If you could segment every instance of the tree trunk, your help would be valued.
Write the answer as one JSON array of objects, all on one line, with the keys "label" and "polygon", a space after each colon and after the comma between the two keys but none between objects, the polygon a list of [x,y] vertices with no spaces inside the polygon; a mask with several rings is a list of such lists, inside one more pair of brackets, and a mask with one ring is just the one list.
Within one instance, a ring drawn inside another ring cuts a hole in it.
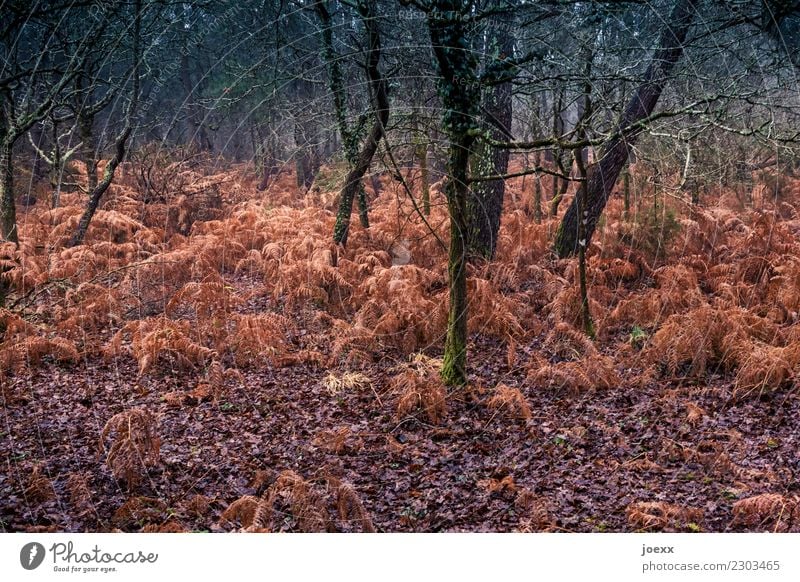
[{"label": "tree trunk", "polygon": [[[296,180],[297,187],[307,191],[313,182],[316,173],[315,168],[315,155],[314,146],[310,144],[306,132],[306,128],[295,118],[294,137],[296,151],[295,158]],[[270,176],[273,171],[273,157],[272,152],[268,152],[265,156],[265,168],[270,167]]]},{"label": "tree trunk", "polygon": [[334,228],[334,243],[346,245],[348,235],[353,202],[356,196],[359,195],[359,212],[362,223],[368,225],[366,196],[364,192],[363,179],[377,150],[389,118],[388,86],[378,67],[381,55],[380,34],[376,17],[375,0],[366,0],[358,3],[358,10],[367,33],[368,44],[367,63],[367,73],[375,111],[375,120],[357,157],[353,166],[346,177],[345,184],[340,195],[340,202]]},{"label": "tree trunk", "polygon": [[[6,135],[0,135],[0,241],[18,244],[18,236],[16,224],[16,211],[13,188],[13,171],[12,160],[13,144]],[[7,296],[11,285],[4,279],[0,277],[0,308],[4,307]],[[1,335],[4,330],[0,330]]]},{"label": "tree trunk", "polygon": [[19,243],[16,219],[16,209],[13,186],[13,168],[12,164],[13,142],[4,135],[0,140],[0,202],[2,205],[0,208],[0,235],[5,242],[12,242],[16,244]]},{"label": "tree trunk", "polygon": [[[541,177],[538,171],[534,177],[533,215],[535,221],[538,225],[542,220],[542,192]],[[537,151],[534,157],[534,161],[535,167],[539,167],[541,163],[541,153]]]},{"label": "tree trunk", "polygon": [[467,171],[469,159],[469,149],[472,143],[472,138],[461,135],[456,142],[451,143],[448,167],[449,178],[445,188],[450,220],[450,243],[448,257],[449,298],[450,302],[442,372],[443,381],[450,385],[466,385],[466,353],[468,314],[467,289],[467,200],[469,193],[467,182]]},{"label": "tree trunk", "polygon": [[76,231],[67,246],[72,247],[82,244],[90,223],[99,205],[101,199],[113,180],[116,169],[122,161],[126,152],[127,141],[131,134],[133,128],[132,124],[134,115],[138,105],[140,85],[140,63],[141,53],[140,49],[141,33],[142,0],[134,0],[133,53],[133,62],[132,71],[133,83],[131,101],[128,106],[125,116],[125,127],[115,141],[115,154],[107,164],[104,171],[103,177],[94,190],[90,192],[87,206],[80,220]]},{"label": "tree trunk", "polygon": [[429,216],[431,211],[430,191],[428,165],[428,146],[427,141],[421,140],[416,147],[416,152],[419,162],[423,212],[424,216]]},{"label": "tree trunk", "polygon": [[[672,25],[667,27],[661,35],[657,49],[645,74],[645,78],[625,108],[615,133],[622,134],[611,139],[601,150],[599,162],[592,165],[588,172],[585,211],[587,215],[584,237],[588,246],[600,217],[621,171],[627,161],[632,146],[641,131],[639,126],[631,127],[650,116],[654,109],[672,70],[683,52],[683,45],[695,13],[695,2],[691,0],[677,0],[669,21]],[[573,256],[578,250],[578,213],[574,199],[558,228],[554,248],[559,257]]]},{"label": "tree trunk", "polygon": [[96,147],[94,139],[93,128],[94,116],[88,116],[79,111],[78,118],[79,133],[82,144],[81,148],[83,160],[85,164],[87,173],[87,192],[91,193],[97,186],[97,168],[98,162],[96,154]]},{"label": "tree trunk", "polygon": [[441,376],[445,383],[458,386],[466,384],[468,303],[467,298],[467,254],[466,242],[468,186],[467,178],[470,149],[474,140],[473,135],[479,111],[480,95],[476,73],[477,59],[473,51],[463,50],[467,36],[466,19],[470,4],[455,0],[433,0],[431,8],[427,13],[427,23],[438,67],[439,88],[443,109],[442,126],[448,136],[449,148],[447,171],[448,177],[445,189],[450,220],[450,244],[448,258],[449,294],[450,302]]},{"label": "tree trunk", "polygon": [[[468,207],[468,248],[470,257],[488,260],[493,260],[495,254],[505,194],[505,180],[500,180],[478,182],[473,185]],[[510,79],[493,87],[487,92],[484,109],[486,118],[485,124],[492,129],[492,137],[498,141],[505,139],[509,135],[512,122],[512,84]],[[509,149],[495,148],[484,142],[473,160],[478,175],[505,175],[508,169]],[[495,58],[499,55],[513,55],[514,40],[509,23],[498,20],[493,21],[489,30],[490,44],[487,52]]]},{"label": "tree trunk", "polygon": [[101,199],[113,180],[114,174],[117,167],[124,157],[127,140],[131,132],[131,128],[129,125],[117,141],[117,145],[115,155],[108,163],[105,169],[103,179],[90,194],[87,206],[80,220],[76,231],[67,246],[72,247],[77,246],[82,244],[91,221],[99,205]]},{"label": "tree trunk", "polygon": [[[553,136],[560,136],[564,133],[563,107],[563,103],[565,95],[565,89],[562,85],[558,91],[553,90]],[[569,183],[567,179],[560,179],[557,175],[552,175],[552,193],[550,203],[550,212],[551,216],[556,216],[558,212],[558,208],[568,187]],[[556,169],[564,173],[564,165],[563,161],[564,153],[560,148],[553,148],[551,151],[552,160]]]}]

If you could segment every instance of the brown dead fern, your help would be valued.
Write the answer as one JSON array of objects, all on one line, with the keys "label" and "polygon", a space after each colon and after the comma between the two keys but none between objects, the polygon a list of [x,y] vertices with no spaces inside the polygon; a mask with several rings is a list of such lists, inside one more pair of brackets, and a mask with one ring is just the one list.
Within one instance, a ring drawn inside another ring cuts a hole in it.
[{"label": "brown dead fern", "polygon": [[531,419],[532,415],[530,407],[525,397],[518,388],[511,387],[501,383],[495,387],[494,393],[487,403],[489,408],[505,412],[509,416],[521,420],[527,420]]},{"label": "brown dead fern", "polygon": [[418,354],[410,363],[399,366],[395,374],[390,381],[391,390],[396,397],[397,416],[402,417],[406,416],[421,408],[431,423],[438,424],[447,412],[446,401],[447,392],[439,374],[441,367],[441,362]]},{"label": "brown dead fern", "polygon": [[685,507],[664,502],[636,502],[628,505],[626,509],[626,515],[629,525],[638,530],[659,530],[678,531],[693,527],[688,524],[697,524],[702,521],[703,513],[701,509]]},{"label": "brown dead fern", "polygon": [[107,451],[106,463],[116,479],[124,480],[130,489],[135,487],[146,474],[148,468],[158,464],[160,453],[160,442],[154,417],[147,410],[134,408],[115,415],[104,426],[100,436],[100,449],[106,449],[106,440],[111,436],[111,443]]},{"label": "brown dead fern", "polygon": [[733,515],[732,526],[741,525],[753,528],[764,529],[777,532],[800,531],[800,499],[796,497],[791,498],[775,493],[765,493],[737,501],[733,506]]}]

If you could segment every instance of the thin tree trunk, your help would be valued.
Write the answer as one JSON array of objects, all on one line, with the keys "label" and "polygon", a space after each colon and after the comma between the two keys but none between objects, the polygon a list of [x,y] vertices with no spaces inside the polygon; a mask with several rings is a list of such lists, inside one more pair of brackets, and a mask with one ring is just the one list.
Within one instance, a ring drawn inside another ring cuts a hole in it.
[{"label": "thin tree trunk", "polygon": [[[542,192],[541,177],[538,171],[534,177],[533,213],[535,222],[538,224],[542,222]],[[541,163],[541,154],[538,150],[534,156],[534,163],[536,167],[539,167]]]},{"label": "thin tree trunk", "polygon": [[[586,270],[586,247],[585,234],[587,213],[584,209],[584,202],[586,194],[586,181],[580,183],[576,196],[576,205],[578,213],[581,218],[578,226],[579,230],[578,234],[579,238],[578,264],[579,268],[579,288],[581,300],[581,317],[585,332],[589,337],[594,338],[595,332],[593,321],[591,315],[588,293]],[[586,167],[577,149],[575,158],[578,168],[579,176],[585,180],[586,176]]]},{"label": "thin tree trunk", "polygon": [[0,198],[2,205],[0,216],[0,235],[5,242],[12,242],[16,244],[19,243],[16,219],[16,209],[13,186],[13,167],[12,163],[13,155],[13,143],[5,136],[0,139],[0,191]]},{"label": "thin tree trunk", "polygon": [[[562,113],[564,94],[564,88],[563,86],[557,91],[553,89],[553,136],[559,136],[563,134],[564,124]],[[558,208],[568,187],[569,182],[564,179],[559,179],[558,176],[552,175],[552,191],[550,203],[550,212],[551,216],[556,216],[558,212]],[[560,149],[552,148],[551,153],[555,167],[562,172],[564,171],[563,164],[563,153]]]},{"label": "thin tree trunk", "polygon": [[473,139],[462,134],[456,142],[451,143],[448,167],[449,178],[445,188],[450,220],[450,243],[448,257],[449,297],[450,302],[442,372],[443,380],[450,385],[466,385],[466,351],[468,315],[467,288],[467,199],[469,195],[469,189],[467,185],[467,171],[469,159],[469,152]]},{"label": "thin tree trunk", "polygon": [[[667,27],[662,34],[658,46],[645,75],[645,79],[627,105],[617,128],[618,137],[613,138],[602,148],[599,161],[589,169],[587,179],[586,206],[587,217],[584,237],[588,245],[622,168],[626,164],[632,146],[641,131],[640,127],[630,127],[651,115],[674,67],[683,52],[683,44],[694,17],[696,3],[692,0],[678,0],[674,6],[669,22],[671,26]],[[574,200],[558,228],[554,248],[559,257],[574,255],[578,250],[578,224],[579,218],[576,205]]]},{"label": "thin tree trunk", "polygon": [[[554,190],[557,184],[558,188],[551,201],[550,210],[550,214],[553,218],[557,216],[560,204],[566,194],[570,181],[566,178],[561,178],[557,176],[553,176],[554,184]],[[566,176],[568,171],[564,164],[560,154],[559,154],[556,159],[558,170]]]},{"label": "thin tree trunk", "polygon": [[[16,212],[13,188],[13,174],[12,159],[13,143],[4,135],[0,135],[0,236],[3,242],[11,242],[18,246],[19,241],[16,224]],[[0,277],[0,308],[4,307],[10,288],[9,282]],[[0,335],[4,332],[1,328]]]},{"label": "thin tree trunk", "polygon": [[[474,183],[469,199],[468,210],[469,214],[468,245],[470,257],[492,260],[495,256],[505,193],[505,180],[495,180]],[[512,120],[512,84],[510,79],[493,87],[488,92],[484,108],[486,119],[485,124],[490,127],[494,139],[501,140],[509,136]],[[508,169],[509,149],[495,148],[484,142],[473,160],[479,175],[505,175]],[[509,23],[494,20],[488,33],[491,39],[488,54],[513,55],[514,40]]]},{"label": "thin tree trunk", "polygon": [[428,142],[422,139],[416,148],[416,153],[419,161],[422,199],[423,213],[425,216],[429,216],[431,211],[430,188],[429,182],[428,159]]},{"label": "thin tree trunk", "polygon": [[113,180],[114,174],[116,169],[124,157],[126,149],[127,140],[131,132],[131,128],[129,125],[117,140],[116,151],[114,156],[108,163],[104,171],[103,179],[90,194],[87,206],[80,220],[76,231],[67,246],[72,247],[77,246],[82,244],[91,221],[99,205],[101,199]]},{"label": "thin tree trunk", "polygon": [[[579,287],[581,302],[581,317],[585,333],[592,339],[596,335],[590,309],[586,272],[586,259],[587,241],[585,237],[587,216],[585,201],[587,189],[586,148],[572,150],[579,178],[581,178],[575,197],[576,210],[579,217],[578,228],[578,247]],[[592,115],[592,105],[591,94],[592,90],[591,75],[593,52],[591,45],[587,43],[584,75],[585,81],[583,92],[582,110],[577,125],[578,137],[585,140],[587,136],[586,127]]]},{"label": "thin tree trunk", "polygon": [[87,177],[87,192],[92,193],[97,186],[97,167],[98,163],[95,143],[93,129],[94,116],[88,116],[79,111],[78,118],[79,133],[82,144],[82,156],[86,167]]},{"label": "thin tree trunk", "polygon": [[142,0],[135,0],[135,14],[133,36],[133,65],[132,72],[133,80],[132,97],[125,116],[125,126],[115,143],[115,154],[106,166],[103,177],[94,190],[90,192],[88,204],[80,220],[76,231],[67,246],[72,247],[82,244],[90,223],[99,205],[101,199],[113,180],[116,169],[122,161],[126,152],[127,141],[132,132],[133,117],[138,105],[140,82],[140,57]]},{"label": "thin tree trunk", "polygon": [[334,242],[345,246],[348,237],[353,201],[359,195],[359,211],[362,222],[368,225],[366,197],[364,193],[363,179],[377,150],[389,118],[388,86],[378,67],[381,55],[380,34],[376,17],[375,0],[366,0],[358,4],[358,10],[367,33],[368,44],[367,65],[366,69],[375,110],[375,120],[355,161],[345,180],[345,184],[340,195],[340,203],[334,228]]}]

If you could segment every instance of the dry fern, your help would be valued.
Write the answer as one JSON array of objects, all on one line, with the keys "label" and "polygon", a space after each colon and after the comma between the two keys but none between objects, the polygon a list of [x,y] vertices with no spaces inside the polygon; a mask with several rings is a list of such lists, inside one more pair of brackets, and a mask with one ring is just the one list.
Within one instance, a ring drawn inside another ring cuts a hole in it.
[{"label": "dry fern", "polygon": [[409,363],[399,367],[397,373],[391,378],[390,383],[391,390],[396,396],[398,417],[408,416],[420,407],[424,410],[429,421],[434,424],[438,424],[446,413],[446,389],[439,374],[442,362],[419,355]]},{"label": "dry fern", "polygon": [[353,525],[357,525],[362,533],[373,533],[376,531],[370,516],[357,493],[351,484],[334,478],[329,478],[329,486],[335,490],[337,511],[340,522],[346,526],[347,530],[351,529]]},{"label": "dry fern", "polygon": [[55,494],[52,483],[48,477],[43,474],[44,468],[44,463],[37,463],[33,468],[27,480],[27,484],[24,490],[24,497],[28,500],[39,503],[53,498]]},{"label": "dry fern", "polygon": [[556,521],[551,512],[550,505],[546,498],[536,495],[532,492],[526,489],[522,488],[517,493],[515,501],[515,510],[519,517],[519,531],[528,533],[533,532],[551,531],[555,529],[556,525]]},{"label": "dry fern", "polygon": [[562,322],[557,324],[547,335],[544,341],[543,347],[555,356],[561,359],[568,360],[578,360],[585,357],[597,357],[597,351],[592,342],[585,334],[576,330],[568,324]]},{"label": "dry fern", "polygon": [[89,487],[88,480],[88,476],[80,473],[71,473],[68,477],[66,483],[70,498],[70,503],[72,507],[78,515],[88,512],[92,507],[92,493]]},{"label": "dry fern", "polygon": [[549,363],[534,354],[527,366],[528,370],[527,380],[537,386],[566,391],[571,395],[577,396],[593,390],[614,388],[620,385],[621,380],[614,368],[613,361],[609,358],[598,353],[593,357],[584,357],[576,361],[559,362],[554,364]]},{"label": "dry fern", "polygon": [[510,416],[522,420],[529,420],[532,416],[530,407],[525,397],[518,388],[513,388],[501,383],[496,386],[493,396],[488,400],[487,405],[489,408],[496,409],[503,411]]},{"label": "dry fern", "polygon": [[147,468],[154,466],[158,463],[160,454],[160,439],[157,433],[156,422],[150,413],[142,409],[132,409],[113,416],[105,425],[100,436],[100,447],[104,450],[107,437],[112,436],[111,446],[107,450],[106,462],[115,478],[124,480],[131,489],[139,482],[146,473]]},{"label": "dry fern", "polygon": [[238,522],[244,528],[248,528],[252,526],[256,510],[261,500],[257,497],[250,495],[244,495],[230,504],[221,515],[222,519],[232,522]]},{"label": "dry fern", "polygon": [[156,523],[165,521],[167,510],[167,505],[161,500],[149,497],[139,496],[135,496],[130,498],[114,512],[111,522],[118,528],[123,529],[138,529],[150,523]]},{"label": "dry fern", "polygon": [[800,531],[800,498],[789,498],[779,494],[771,493],[766,493],[743,499],[733,504],[733,519],[731,525],[743,525],[754,528],[765,529],[772,531]]},{"label": "dry fern", "polygon": [[635,502],[627,506],[626,515],[629,525],[637,530],[685,530],[690,523],[695,525],[703,519],[703,513],[701,509],[684,507],[663,502]]},{"label": "dry fern", "polygon": [[187,322],[178,322],[162,317],[131,322],[119,330],[108,343],[105,350],[106,355],[110,357],[119,355],[123,351],[122,344],[124,337],[130,333],[131,339],[130,350],[138,362],[140,377],[156,367],[160,359],[166,359],[173,362],[182,370],[192,370],[214,357],[214,351],[195,342],[189,337],[190,327]]},{"label": "dry fern", "polygon": [[250,529],[252,531],[275,531],[275,516],[277,503],[287,507],[299,530],[303,532],[323,532],[329,530],[329,520],[323,500],[301,476],[290,470],[285,470],[279,474],[276,480],[262,496],[256,509]]}]

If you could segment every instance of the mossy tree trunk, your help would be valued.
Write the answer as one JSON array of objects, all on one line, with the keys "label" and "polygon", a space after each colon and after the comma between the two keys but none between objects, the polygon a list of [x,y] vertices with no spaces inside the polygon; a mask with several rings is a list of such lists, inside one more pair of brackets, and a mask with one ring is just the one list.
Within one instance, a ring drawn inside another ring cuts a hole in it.
[{"label": "mossy tree trunk", "polygon": [[[505,194],[505,180],[500,180],[475,182],[472,187],[468,201],[469,222],[468,237],[468,251],[471,259],[493,260],[495,254]],[[508,138],[511,134],[512,112],[512,79],[507,79],[491,87],[485,92],[483,109],[485,118],[484,125],[489,128],[493,138],[499,141]],[[480,176],[507,174],[509,155],[509,150],[496,148],[483,141],[472,159],[473,173]],[[487,55],[493,62],[514,54],[514,38],[508,21],[496,17],[490,25],[488,33],[489,41]]]},{"label": "mossy tree trunk", "polygon": [[82,244],[91,221],[98,207],[102,197],[112,183],[116,169],[123,160],[126,153],[127,143],[133,130],[133,118],[138,106],[140,82],[141,36],[142,0],[135,0],[134,5],[132,78],[133,82],[131,99],[126,110],[124,127],[115,140],[115,151],[113,156],[106,165],[102,179],[89,194],[89,200],[75,232],[68,243],[67,247],[74,247]]},{"label": "mossy tree trunk", "polygon": [[[13,188],[12,152],[13,144],[3,131],[0,135],[0,236],[2,241],[18,244],[18,236],[16,224],[16,212]],[[8,282],[0,277],[0,309],[4,306],[10,288]]]},{"label": "mossy tree trunk", "polygon": [[368,170],[383,135],[389,114],[388,85],[378,69],[381,53],[380,36],[375,0],[359,0],[356,6],[366,31],[367,41],[366,69],[375,119],[359,151],[359,144],[363,121],[350,128],[347,118],[346,94],[343,77],[333,43],[333,20],[326,2],[322,0],[314,5],[316,13],[321,22],[323,56],[327,64],[329,76],[329,86],[333,97],[336,122],[343,143],[349,171],[341,192],[333,236],[335,244],[347,245],[353,204],[357,198],[360,223],[365,228],[369,228],[368,205],[363,179]]},{"label": "mossy tree trunk", "polygon": [[324,2],[319,2],[314,6],[322,24],[323,48],[329,71],[329,81],[334,100],[334,111],[350,168],[341,191],[333,237],[335,244],[347,245],[353,202],[358,199],[359,215],[362,226],[369,227],[368,206],[363,181],[382,138],[389,118],[388,84],[379,69],[381,54],[381,45],[375,0],[359,0],[356,6],[366,31],[367,41],[366,68],[374,117],[371,127],[359,151],[358,146],[360,127],[348,128],[346,117],[346,96],[343,79],[333,47],[332,28],[332,19]]},{"label": "mossy tree trunk", "polygon": [[[642,128],[637,124],[651,115],[675,65],[683,52],[683,45],[694,17],[696,3],[692,0],[678,0],[674,6],[668,23],[663,32],[645,75],[644,81],[635,92],[628,103],[617,126],[616,135],[601,150],[598,162],[590,167],[588,171],[584,213],[586,211],[585,231],[582,237],[588,245],[619,175]],[[579,213],[574,199],[557,230],[554,248],[559,257],[573,256],[579,249]]]},{"label": "mossy tree trunk", "polygon": [[13,186],[13,174],[12,159],[13,143],[7,135],[0,135],[0,202],[2,206],[0,209],[0,235],[3,241],[18,244],[18,236],[16,218],[16,209]]},{"label": "mossy tree trunk", "polygon": [[416,146],[416,154],[419,162],[423,213],[425,216],[429,216],[431,211],[430,189],[428,165],[428,144],[426,140],[422,139]]},{"label": "mossy tree trunk", "polygon": [[439,91],[443,108],[442,126],[448,138],[449,148],[447,170],[448,177],[445,189],[450,220],[450,244],[448,256],[449,294],[450,301],[442,373],[443,380],[450,385],[466,385],[468,304],[467,297],[467,234],[468,168],[480,106],[480,90],[476,73],[477,61],[474,51],[465,50],[467,34],[467,17],[471,9],[471,3],[454,0],[433,0],[427,13],[427,21],[439,74]]}]

